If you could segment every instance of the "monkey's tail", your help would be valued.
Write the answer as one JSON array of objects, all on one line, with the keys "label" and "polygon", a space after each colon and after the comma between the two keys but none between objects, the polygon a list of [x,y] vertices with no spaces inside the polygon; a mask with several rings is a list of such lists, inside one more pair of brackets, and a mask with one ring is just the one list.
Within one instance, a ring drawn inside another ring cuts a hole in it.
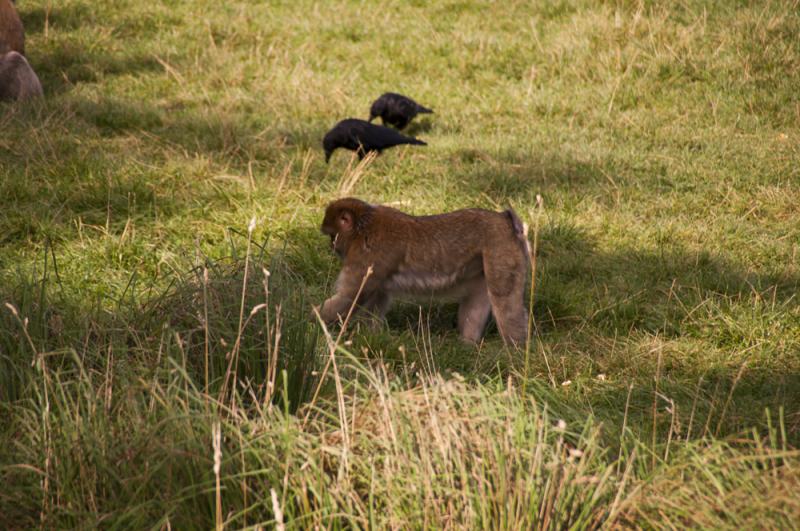
[{"label": "monkey's tail", "polygon": [[514,233],[522,246],[526,255],[530,260],[531,254],[531,247],[528,238],[528,234],[529,228],[527,224],[526,225],[511,208],[505,211],[510,219]]}]

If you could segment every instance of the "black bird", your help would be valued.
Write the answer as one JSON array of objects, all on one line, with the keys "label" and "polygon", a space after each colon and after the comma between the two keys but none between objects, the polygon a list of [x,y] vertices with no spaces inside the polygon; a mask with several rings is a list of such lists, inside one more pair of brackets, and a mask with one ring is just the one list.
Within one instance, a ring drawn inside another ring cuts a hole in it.
[{"label": "black bird", "polygon": [[395,126],[398,130],[402,130],[417,114],[426,113],[434,113],[431,109],[424,107],[408,97],[395,93],[385,93],[372,103],[370,114],[369,122],[375,118],[380,116],[384,124],[390,124]]},{"label": "black bird", "polygon": [[358,119],[345,119],[336,124],[325,136],[323,140],[323,146],[325,153],[326,163],[328,162],[332,153],[335,149],[340,148],[356,151],[361,160],[370,151],[380,152],[385,149],[404,144],[427,145],[424,141],[403,135],[395,130],[390,128],[374,124]]}]

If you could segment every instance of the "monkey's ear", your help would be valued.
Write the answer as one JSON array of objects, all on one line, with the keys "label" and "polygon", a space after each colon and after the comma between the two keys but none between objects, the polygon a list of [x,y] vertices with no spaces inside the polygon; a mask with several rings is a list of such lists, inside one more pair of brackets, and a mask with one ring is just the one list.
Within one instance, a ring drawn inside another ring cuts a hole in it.
[{"label": "monkey's ear", "polygon": [[353,213],[347,210],[343,210],[339,215],[337,222],[340,231],[345,231],[350,232],[353,228],[354,220]]}]

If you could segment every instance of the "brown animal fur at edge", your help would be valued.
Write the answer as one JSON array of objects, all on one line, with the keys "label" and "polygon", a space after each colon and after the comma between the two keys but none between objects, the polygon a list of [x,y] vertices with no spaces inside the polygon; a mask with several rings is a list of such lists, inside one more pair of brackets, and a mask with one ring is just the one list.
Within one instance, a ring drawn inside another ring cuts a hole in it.
[{"label": "brown animal fur at edge", "polygon": [[10,0],[0,0],[0,56],[8,52],[15,51],[23,55],[25,54],[24,43],[24,32],[21,20],[14,6]]},{"label": "brown animal fur at edge", "polygon": [[[355,198],[345,198],[329,203],[320,230],[330,237],[333,250],[344,262],[336,283],[336,293],[322,304],[320,316],[328,324],[343,318],[355,301],[358,312],[367,312],[380,319],[386,314],[394,295],[413,295],[459,301],[458,328],[463,339],[474,343],[481,339],[490,311],[494,316],[504,342],[520,346],[527,340],[528,316],[524,301],[524,294],[530,255],[525,226],[513,211],[496,212],[479,209],[466,209],[438,215],[412,216],[390,207],[370,204]],[[363,288],[356,302],[356,296],[363,282]]]},{"label": "brown animal fur at edge", "polygon": [[9,100],[23,100],[44,94],[39,80],[35,73],[25,58],[17,52],[11,51],[0,57],[0,101]]},{"label": "brown animal fur at edge", "polygon": [[41,96],[43,92],[40,81],[24,55],[24,33],[22,23],[12,3],[8,0],[0,0],[0,101],[7,100],[23,100],[37,96]]}]

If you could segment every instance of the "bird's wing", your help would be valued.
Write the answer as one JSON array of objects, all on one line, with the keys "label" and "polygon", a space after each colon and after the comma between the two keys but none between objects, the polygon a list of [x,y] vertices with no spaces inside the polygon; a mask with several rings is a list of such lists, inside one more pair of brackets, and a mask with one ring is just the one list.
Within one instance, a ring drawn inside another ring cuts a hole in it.
[{"label": "bird's wing", "polygon": [[396,130],[386,127],[375,126],[366,131],[365,139],[368,141],[364,144],[370,143],[375,149],[381,149],[401,144],[411,143],[413,139],[399,133]]},{"label": "bird's wing", "polygon": [[365,128],[360,125],[354,125],[349,126],[346,135],[348,139],[353,145],[353,149],[357,149],[359,145],[363,145],[366,149],[367,145],[365,132]]},{"label": "bird's wing", "polygon": [[403,98],[396,100],[396,110],[401,114],[406,117],[412,118],[417,112],[418,105],[412,100],[408,98],[403,97]]}]

